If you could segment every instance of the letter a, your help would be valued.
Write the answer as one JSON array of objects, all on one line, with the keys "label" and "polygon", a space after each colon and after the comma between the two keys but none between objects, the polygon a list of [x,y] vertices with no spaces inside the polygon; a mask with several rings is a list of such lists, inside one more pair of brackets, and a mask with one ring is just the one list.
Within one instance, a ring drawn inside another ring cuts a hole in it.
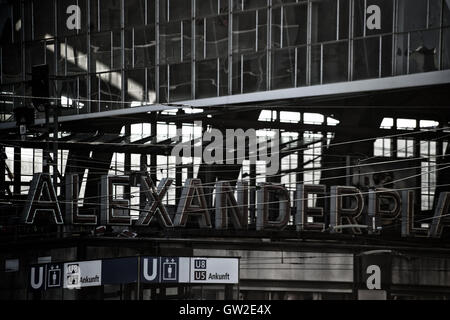
[{"label": "letter a", "polygon": [[27,224],[34,224],[36,213],[40,211],[49,212],[52,214],[53,221],[57,224],[63,224],[63,220],[56,192],[53,185],[49,174],[38,173],[34,174],[27,200],[22,216],[22,221]]},{"label": "letter a", "polygon": [[69,30],[75,30],[73,29],[80,30],[81,28],[81,10],[79,6],[77,5],[70,5],[67,9],[66,13],[70,15],[67,20],[66,25]]},{"label": "letter a", "polygon": [[366,273],[371,275],[367,278],[366,284],[368,289],[371,290],[377,289],[381,289],[381,271],[379,266],[375,265],[371,265],[367,267],[367,269]]},{"label": "letter a", "polygon": [[370,5],[367,9],[367,14],[371,14],[367,19],[366,25],[369,30],[380,29],[381,29],[381,10],[379,6],[375,5]]}]

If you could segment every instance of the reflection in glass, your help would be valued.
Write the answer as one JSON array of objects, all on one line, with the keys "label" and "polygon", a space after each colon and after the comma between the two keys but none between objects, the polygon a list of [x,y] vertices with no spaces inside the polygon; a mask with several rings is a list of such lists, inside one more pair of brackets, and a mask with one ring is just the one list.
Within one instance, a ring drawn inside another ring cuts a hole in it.
[{"label": "reflection in glass", "polygon": [[427,28],[427,14],[428,10],[427,8],[428,4],[428,0],[398,0],[398,14],[397,18],[398,22],[398,32],[404,32]]},{"label": "reflection in glass", "polygon": [[91,34],[90,47],[90,51],[91,61],[90,66],[91,72],[98,72],[107,71],[111,69],[111,32],[105,32],[103,33]]},{"label": "reflection in glass", "polygon": [[243,76],[242,81],[243,93],[261,91],[266,90],[266,63],[267,57],[265,53],[256,53],[258,54],[244,55],[243,58],[242,69]]},{"label": "reflection in glass", "polygon": [[212,59],[214,60],[198,61],[196,64],[196,80],[195,84],[196,90],[195,89],[196,94],[196,98],[203,98],[217,96],[217,90],[218,86],[217,79],[217,59]]},{"label": "reflection in glass", "polygon": [[379,53],[380,41],[379,37],[373,37],[369,38],[359,39],[354,41],[353,54],[353,80],[358,80],[370,78],[377,78],[379,75]]},{"label": "reflection in glass", "polygon": [[244,12],[233,15],[233,52],[237,52],[254,51],[256,43],[256,14],[255,10],[250,12]]},{"label": "reflection in glass", "polygon": [[138,28],[134,29],[134,67],[140,67],[155,66],[155,49],[156,45],[155,36],[155,28],[152,26],[145,26],[147,27]]},{"label": "reflection in glass", "polygon": [[323,46],[323,83],[329,83],[343,81],[348,81],[348,42],[339,42],[335,43],[327,44]]},{"label": "reflection in glass", "polygon": [[337,1],[333,0],[318,0],[311,3],[312,7],[312,23],[311,38],[312,42],[321,42],[333,40],[336,40],[337,30]]},{"label": "reflection in glass", "polygon": [[282,47],[294,46],[304,44],[306,43],[307,33],[307,4],[301,4],[294,6],[288,6],[284,7],[283,18],[283,36],[282,40],[283,44]]},{"label": "reflection in glass", "polygon": [[410,38],[410,48],[409,69],[409,73],[414,73],[423,72],[434,71],[438,69],[440,47],[439,46],[439,30],[431,30],[427,31],[420,31],[411,33]]},{"label": "reflection in glass", "polygon": [[185,100],[191,99],[191,63],[182,63],[178,64],[170,65],[170,71],[169,84],[170,82],[169,91],[170,101],[174,101]]}]

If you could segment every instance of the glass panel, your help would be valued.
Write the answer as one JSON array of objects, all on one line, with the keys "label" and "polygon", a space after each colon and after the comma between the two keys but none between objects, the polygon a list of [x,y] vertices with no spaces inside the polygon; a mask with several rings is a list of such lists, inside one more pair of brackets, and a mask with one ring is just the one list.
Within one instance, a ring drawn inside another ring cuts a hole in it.
[{"label": "glass panel", "polygon": [[321,45],[313,45],[315,46],[311,46],[311,71],[310,69],[311,77],[311,85],[320,84],[321,82]]},{"label": "glass panel", "polygon": [[311,38],[312,42],[321,42],[333,40],[337,39],[337,0],[318,0],[311,3],[312,7],[312,23]]},{"label": "glass panel", "polygon": [[102,31],[116,29],[121,27],[121,0],[100,0],[100,27]]},{"label": "glass panel", "polygon": [[446,69],[450,69],[450,28],[446,28],[444,29],[443,30],[443,58],[442,56],[443,64],[443,68]]},{"label": "glass panel", "polygon": [[246,10],[259,8],[266,7],[267,5],[267,0],[244,0],[243,3],[243,10]]},{"label": "glass panel", "polygon": [[226,58],[220,58],[219,61],[219,96],[228,95],[228,78],[229,70],[228,59]]},{"label": "glass panel", "polygon": [[307,33],[307,4],[302,4],[300,5],[292,6],[288,6],[284,7],[283,34],[283,47],[294,46],[306,43]]},{"label": "glass panel", "polygon": [[191,1],[189,0],[169,0],[169,18],[171,21],[174,20],[179,20],[189,18],[191,15]]},{"label": "glass panel", "polygon": [[450,1],[445,0],[443,6],[443,26],[450,26]]},{"label": "glass panel", "polygon": [[440,50],[439,45],[439,30],[430,30],[428,31],[422,31],[411,33],[410,40],[410,46],[409,73],[416,73],[421,72],[434,71],[438,69],[439,59],[438,59]]},{"label": "glass panel", "polygon": [[195,21],[196,27],[195,25],[196,31],[195,39],[196,55],[196,59],[204,59],[205,57],[205,19],[203,18],[201,19],[196,19]]},{"label": "glass panel", "polygon": [[90,97],[91,101],[89,102],[90,104],[90,112],[99,112],[99,105],[98,100],[100,99],[99,92],[99,85],[98,87],[99,82],[99,78],[95,74],[91,76],[90,82],[91,88]]},{"label": "glass panel", "polygon": [[212,60],[202,61],[196,63],[196,80],[195,84],[196,88],[196,98],[201,98],[217,96],[217,60]]},{"label": "glass panel", "polygon": [[155,24],[156,18],[156,5],[154,0],[146,0],[147,2],[147,24]]},{"label": "glass panel", "polygon": [[146,26],[148,27],[138,28],[134,29],[134,66],[138,67],[155,66],[155,49],[156,45],[155,36],[155,28],[152,26]]},{"label": "glass panel", "polygon": [[2,83],[21,81],[22,64],[21,63],[21,46],[18,44],[8,44],[1,47],[2,57],[2,69],[1,67],[2,75]]},{"label": "glass panel", "polygon": [[86,72],[88,70],[87,63],[87,41],[86,36],[79,36],[75,37],[68,37],[66,40],[66,46],[67,68],[67,74],[82,73]]},{"label": "glass panel", "polygon": [[90,25],[89,27],[91,31],[99,31],[99,6],[99,0],[90,0]]},{"label": "glass panel", "polygon": [[192,34],[191,21],[184,21],[182,22],[183,32],[183,37],[182,42],[183,40],[183,44],[182,46],[183,52],[182,56],[183,60],[188,60],[191,56],[191,46]]},{"label": "glass panel", "polygon": [[78,79],[78,98],[81,100],[76,104],[77,110],[78,108],[77,113],[87,113],[88,111],[88,106],[89,102],[87,100],[89,99],[88,94],[87,88],[88,88],[87,84],[88,78],[87,76],[79,76]]},{"label": "glass panel", "polygon": [[[36,65],[45,64],[45,41],[35,41],[37,42],[26,43],[25,48],[25,52],[26,72],[31,74],[32,70],[32,66]],[[9,59],[8,58],[7,60],[5,55],[3,58],[6,59],[3,63],[5,66],[9,63]],[[4,51],[3,54],[5,53]]]},{"label": "glass panel", "polygon": [[393,54],[392,49],[392,39],[393,39],[391,35],[387,35],[389,36],[384,36],[382,37],[381,68],[381,76],[383,77],[392,76],[392,68],[393,70],[392,62],[392,58]]},{"label": "glass panel", "polygon": [[245,12],[233,15],[233,52],[255,51],[256,41],[256,14],[255,10],[250,12]]},{"label": "glass panel", "polygon": [[213,15],[217,15],[218,11],[218,1],[216,0],[208,1],[196,0],[196,17],[200,17]]},{"label": "glass panel", "polygon": [[267,12],[264,8],[264,10],[259,10],[257,20],[258,20],[258,24],[257,28],[258,36],[257,38],[258,44],[257,50],[264,50],[267,46]]},{"label": "glass panel", "polygon": [[408,34],[398,34],[396,37],[396,45],[397,47],[395,53],[395,62],[396,64],[395,75],[400,75],[405,74],[407,73],[408,53],[409,48],[408,47]]},{"label": "glass panel", "polygon": [[398,32],[404,32],[421,29],[427,29],[427,0],[399,0],[398,5]]},{"label": "glass panel", "polygon": [[348,42],[339,42],[341,43],[336,43],[324,45],[323,50],[323,83],[326,83],[342,81],[347,81],[348,67]]},{"label": "glass panel", "polygon": [[121,100],[122,84],[122,78],[120,72],[111,72],[99,74],[100,82],[100,100],[101,102],[100,107],[100,111],[105,111],[122,108]]},{"label": "glass panel", "polygon": [[148,68],[147,71],[147,99],[146,101],[151,104],[156,103],[156,90],[155,73],[155,69],[153,68]]},{"label": "glass panel", "polygon": [[168,101],[168,87],[169,89],[168,83],[168,79],[167,75],[168,71],[168,66],[166,65],[161,65],[159,69],[159,102],[162,103],[167,103]]},{"label": "glass panel", "polygon": [[105,32],[104,33],[92,34],[91,37],[91,72],[98,72],[107,71],[111,69],[111,32]]},{"label": "glass panel", "polygon": [[228,50],[228,16],[224,15],[220,16],[206,19],[206,58],[210,58],[227,55]]},{"label": "glass panel", "polygon": [[353,79],[356,80],[371,78],[377,78],[379,75],[379,46],[380,44],[379,37],[372,37],[354,41],[354,49],[353,53],[354,57],[353,74]]},{"label": "glass panel", "polygon": [[[127,29],[123,31],[124,41],[124,46],[123,51],[124,57],[124,61],[122,61],[122,43],[121,45],[122,37],[122,33],[118,30],[113,32],[113,68],[115,69],[124,67],[125,68],[133,68],[133,29]],[[123,62],[125,64],[123,67]]]},{"label": "glass panel", "polygon": [[141,102],[145,101],[145,69],[137,69],[135,70],[130,70],[125,72],[126,80],[126,90],[125,101],[134,102],[130,104],[126,104],[127,107],[132,107],[140,105]]},{"label": "glass panel", "polygon": [[184,63],[180,64],[170,65],[170,88],[169,86],[170,94],[170,101],[175,101],[182,100],[191,99],[191,63]]},{"label": "glass panel", "polygon": [[293,3],[298,2],[306,2],[306,0],[298,0],[300,1],[294,0],[272,0],[272,4],[273,6],[277,6],[285,4]]},{"label": "glass panel", "polygon": [[306,85],[307,81],[307,71],[306,73],[307,65],[307,48],[305,47],[301,47],[297,48],[297,87]]},{"label": "glass panel", "polygon": [[[429,0],[429,23],[428,27],[431,28],[439,27],[441,24],[441,8],[442,10],[441,4],[441,0]],[[448,5],[450,2],[447,1]]]},{"label": "glass panel", "polygon": [[272,26],[271,24],[272,32],[272,36],[271,34],[272,42],[272,47],[275,48],[280,48],[281,46],[281,12],[282,8],[274,8],[272,11]]},{"label": "glass panel", "polygon": [[266,63],[267,57],[265,53],[263,54],[255,54],[243,56],[243,93],[251,92],[260,91],[266,90]]},{"label": "glass panel", "polygon": [[32,15],[32,3],[31,1],[23,2],[24,8],[22,25],[25,29],[25,40],[27,41],[31,41],[33,36],[34,36],[32,30],[32,20],[33,22]]},{"label": "glass panel", "polygon": [[[168,5],[168,0],[160,0],[159,3],[159,22],[165,22],[167,21]],[[149,0],[150,2],[153,0]]]},{"label": "glass panel", "polygon": [[160,58],[162,63],[169,62],[174,62],[181,61],[181,22],[172,22],[160,26]]},{"label": "glass panel", "polygon": [[271,88],[276,89],[294,87],[295,85],[295,49],[291,48],[292,49],[282,49],[273,51],[272,56],[272,79]]},{"label": "glass panel", "polygon": [[241,55],[233,55],[232,60],[232,94],[237,94],[242,92],[241,87],[241,78],[242,80],[241,73]]},{"label": "glass panel", "polygon": [[55,25],[54,21],[55,15],[54,8],[54,4],[53,0],[40,0],[33,2],[33,7],[34,37],[36,40],[39,39],[50,38],[55,36]]},{"label": "glass panel", "polygon": [[339,39],[346,39],[348,38],[349,30],[349,0],[340,0],[338,10],[339,8]]},{"label": "glass panel", "polygon": [[125,25],[126,27],[137,26],[143,26],[145,23],[145,4],[146,0],[126,0],[124,1],[125,11]]},{"label": "glass panel", "polygon": [[[366,35],[370,35],[386,33],[391,33],[393,30],[393,19],[394,1],[390,0],[367,0],[366,5],[368,6],[364,9],[364,0],[355,0],[354,5],[354,11],[355,16],[354,25],[354,35],[358,37],[364,35],[364,27],[366,30]],[[366,23],[369,19],[370,24],[376,24],[377,20],[374,12],[367,13],[367,8],[373,5],[377,6],[380,10],[380,18],[379,25],[380,29],[374,28],[369,30],[369,26],[366,27]]]}]

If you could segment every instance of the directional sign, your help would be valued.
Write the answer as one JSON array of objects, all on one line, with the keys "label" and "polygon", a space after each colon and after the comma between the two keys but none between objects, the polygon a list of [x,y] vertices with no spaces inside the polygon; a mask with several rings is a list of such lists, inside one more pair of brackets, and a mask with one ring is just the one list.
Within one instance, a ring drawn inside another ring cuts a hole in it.
[{"label": "directional sign", "polygon": [[234,284],[239,282],[239,264],[238,259],[230,258],[191,258],[191,270],[190,283],[223,283]]},{"label": "directional sign", "polygon": [[[156,257],[147,256],[139,258],[135,257],[87,261],[39,264],[30,266],[29,273],[29,288],[36,291],[56,288],[81,289],[79,288],[109,284],[121,284],[136,283],[139,278],[142,283],[216,283],[233,284],[239,282],[239,260],[235,258],[201,258],[179,257]],[[138,264],[140,258],[140,275]]]},{"label": "directional sign", "polygon": [[101,260],[96,260],[94,261],[75,262],[65,263],[64,266],[64,288],[74,289],[78,289],[82,287],[96,286],[100,286],[102,283],[102,274],[101,270],[102,262]]}]

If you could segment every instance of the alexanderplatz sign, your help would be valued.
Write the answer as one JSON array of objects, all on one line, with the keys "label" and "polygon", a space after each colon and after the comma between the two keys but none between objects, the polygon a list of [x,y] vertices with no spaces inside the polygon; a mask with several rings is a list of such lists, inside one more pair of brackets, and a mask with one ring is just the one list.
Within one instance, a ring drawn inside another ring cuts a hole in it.
[{"label": "alexanderplatz sign", "polygon": [[[27,202],[22,214],[22,223],[34,225],[37,214],[48,214],[55,224],[133,226],[149,226],[152,220],[156,220],[164,228],[185,228],[188,221],[194,219],[200,228],[230,229],[245,230],[248,226],[248,212],[249,204],[247,182],[238,182],[234,188],[226,181],[217,182],[215,186],[215,221],[212,221],[201,179],[189,179],[185,181],[174,218],[169,215],[163,199],[172,183],[172,179],[162,179],[157,187],[147,173],[135,174],[128,176],[102,176],[101,181],[101,210],[100,219],[95,215],[80,214],[78,205],[79,195],[79,183],[77,175],[67,175],[65,183],[65,199],[58,199],[49,174],[38,173],[34,175]],[[432,216],[427,220],[431,225],[429,229],[415,227],[414,208],[414,190],[371,189],[365,198],[358,188],[351,186],[332,186],[327,194],[325,185],[313,185],[297,184],[295,195],[295,223],[297,231],[319,231],[342,232],[342,228],[346,226],[355,234],[362,233],[360,221],[367,221],[367,227],[372,235],[379,233],[382,226],[401,223],[401,235],[405,237],[418,236],[441,237],[445,226],[450,226],[450,221],[444,217],[450,213],[450,192],[439,193],[436,209]],[[289,191],[282,185],[263,183],[258,186],[256,206],[257,213],[256,222],[256,230],[283,230],[288,224],[291,214]],[[129,201],[125,199],[117,199],[114,195],[114,186],[125,186],[140,187],[140,194],[145,196],[145,205],[138,220],[131,220]],[[320,206],[311,207],[308,200],[312,195],[325,200],[327,210]],[[269,217],[269,210],[274,204],[278,206],[277,217]],[[325,225],[325,214],[328,214],[329,226]],[[275,197],[277,201],[269,201]]]}]

